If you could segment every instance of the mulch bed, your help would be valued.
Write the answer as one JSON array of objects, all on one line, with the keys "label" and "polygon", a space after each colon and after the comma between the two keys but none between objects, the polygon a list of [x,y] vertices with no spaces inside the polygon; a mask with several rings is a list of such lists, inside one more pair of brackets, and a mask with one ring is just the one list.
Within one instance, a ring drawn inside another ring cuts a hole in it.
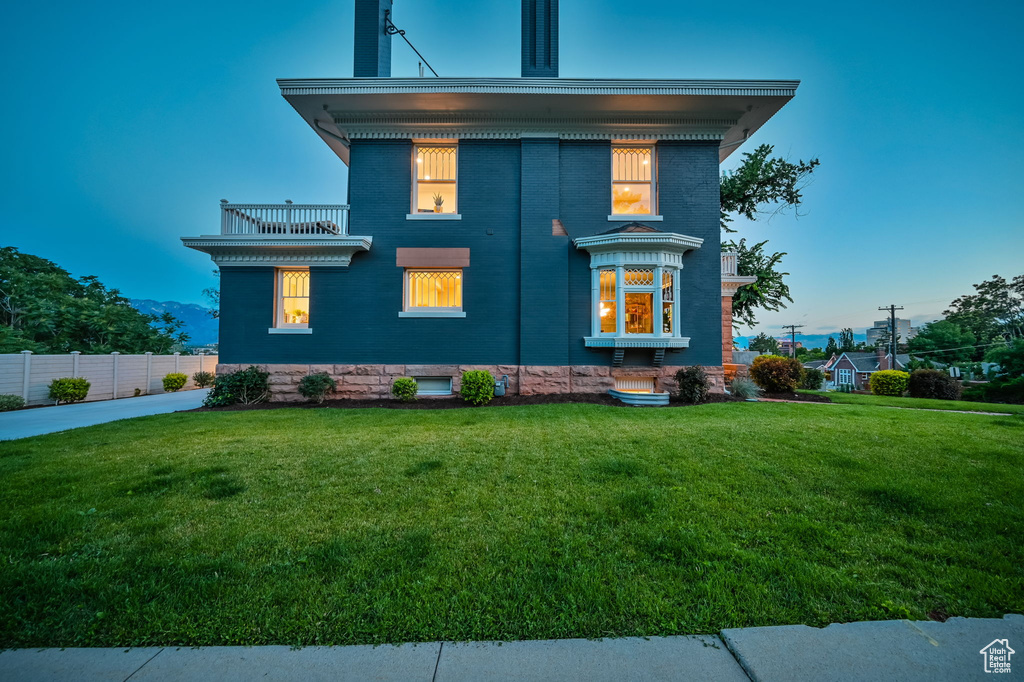
[{"label": "mulch bed", "polygon": [[[190,412],[263,410],[288,408],[293,409],[357,409],[374,408],[397,409],[460,409],[472,406],[460,398],[422,398],[412,402],[403,402],[393,399],[345,399],[329,400],[319,405],[311,403],[268,403],[211,408],[201,407]],[[571,393],[561,394],[531,395],[527,396],[515,395],[496,397],[489,403],[480,407],[488,408],[495,407],[579,403],[604,405],[616,407],[630,407],[606,393]],[[721,394],[709,394],[707,403],[739,402],[744,399],[733,396]],[[669,407],[688,407],[692,405],[671,400]]]}]

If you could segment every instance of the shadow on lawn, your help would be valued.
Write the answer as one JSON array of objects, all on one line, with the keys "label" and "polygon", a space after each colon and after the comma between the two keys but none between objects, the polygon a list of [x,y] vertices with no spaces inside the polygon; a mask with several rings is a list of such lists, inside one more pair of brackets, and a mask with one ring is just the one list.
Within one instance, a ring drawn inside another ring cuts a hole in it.
[{"label": "shadow on lawn", "polygon": [[215,466],[189,471],[176,471],[174,467],[166,465],[152,468],[147,475],[131,482],[125,488],[125,495],[160,495],[172,492],[179,493],[187,493],[191,489],[196,490],[201,497],[212,500],[220,500],[229,498],[244,492],[246,488],[241,479],[222,466]]}]

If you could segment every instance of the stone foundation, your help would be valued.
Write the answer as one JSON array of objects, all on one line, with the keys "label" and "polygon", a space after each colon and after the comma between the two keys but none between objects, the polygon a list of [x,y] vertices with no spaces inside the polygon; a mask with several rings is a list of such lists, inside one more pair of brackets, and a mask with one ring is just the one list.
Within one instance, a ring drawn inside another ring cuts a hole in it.
[{"label": "stone foundation", "polygon": [[[336,391],[331,398],[368,399],[390,398],[391,383],[397,378],[421,376],[452,376],[453,395],[460,390],[461,373],[471,370],[486,370],[499,379],[506,374],[509,378],[508,395],[533,395],[563,393],[603,393],[613,388],[617,377],[656,377],[656,390],[674,392],[676,388],[674,376],[680,366],[652,367],[619,367],[584,365],[570,366],[505,366],[483,365],[299,364],[266,364],[257,366],[270,373],[271,402],[297,402],[306,400],[298,393],[298,385],[302,377],[308,374],[326,372],[336,381]],[[704,368],[712,382],[712,392],[722,393],[725,385],[725,369],[721,366],[710,366]],[[217,364],[218,375],[246,368],[249,364]],[[422,396],[427,399],[435,396]]]}]

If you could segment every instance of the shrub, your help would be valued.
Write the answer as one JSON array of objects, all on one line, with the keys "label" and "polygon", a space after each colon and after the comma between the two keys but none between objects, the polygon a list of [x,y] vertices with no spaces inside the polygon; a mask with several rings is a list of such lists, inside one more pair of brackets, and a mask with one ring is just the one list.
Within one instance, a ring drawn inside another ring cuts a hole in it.
[{"label": "shrub", "polygon": [[323,403],[329,393],[333,392],[336,387],[335,381],[325,372],[310,374],[302,378],[299,383],[298,388],[299,393],[311,401],[319,404]]},{"label": "shrub", "polygon": [[906,391],[909,378],[910,375],[906,372],[895,370],[883,370],[872,373],[870,381],[870,388],[873,395],[900,397]]},{"label": "shrub", "polygon": [[710,381],[701,365],[700,366],[683,367],[677,371],[675,378],[678,384],[677,397],[682,402],[690,404],[697,404],[705,402],[710,391]]},{"label": "shrub", "polygon": [[162,380],[164,390],[168,392],[175,392],[184,387],[187,382],[187,376],[182,373],[169,373]]},{"label": "shrub", "polygon": [[236,404],[252,404],[266,402],[269,397],[269,373],[255,366],[251,366],[246,369],[223,375],[217,376],[212,389],[205,399],[203,405],[209,407],[216,407]]},{"label": "shrub", "polygon": [[820,390],[825,380],[825,376],[822,370],[814,368],[804,368],[802,372],[799,384],[800,388],[807,390]]},{"label": "shrub", "polygon": [[730,386],[730,392],[735,396],[747,399],[755,398],[760,394],[761,390],[754,381],[745,377],[737,377],[732,382]]},{"label": "shrub", "polygon": [[91,386],[90,382],[83,378],[77,377],[54,378],[49,385],[49,398],[57,404],[63,403],[71,403],[85,399]]},{"label": "shrub", "polygon": [[494,397],[495,379],[487,370],[471,370],[463,373],[461,383],[460,396],[466,401],[476,405],[486,404]]},{"label": "shrub", "polygon": [[21,396],[10,394],[0,394],[0,412],[19,409],[25,406],[25,401]]},{"label": "shrub", "polygon": [[990,383],[971,387],[963,390],[963,400],[983,402],[1024,404],[1024,376],[1011,380],[997,380]]},{"label": "shrub", "polygon": [[960,399],[961,391],[961,385],[945,372],[933,369],[919,369],[911,373],[908,382],[908,391],[910,396],[916,398],[926,398],[956,400]]},{"label": "shrub", "polygon": [[789,358],[773,355],[762,355],[755,358],[750,370],[751,377],[758,386],[769,393],[776,393],[791,392],[798,386],[803,368],[795,358]]},{"label": "shrub", "polygon": [[418,392],[418,384],[413,378],[398,378],[393,383],[391,389],[391,393],[399,400],[403,402],[409,402],[415,400]]},{"label": "shrub", "polygon": [[197,371],[192,377],[194,384],[199,388],[205,388],[214,384],[215,376],[213,373],[204,371]]}]

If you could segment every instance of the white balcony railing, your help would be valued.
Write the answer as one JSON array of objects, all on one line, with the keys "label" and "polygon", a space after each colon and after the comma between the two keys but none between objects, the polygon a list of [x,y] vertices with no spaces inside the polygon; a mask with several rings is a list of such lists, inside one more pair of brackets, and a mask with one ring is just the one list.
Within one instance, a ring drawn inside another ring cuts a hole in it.
[{"label": "white balcony railing", "polygon": [[734,252],[723,252],[721,255],[721,275],[724,276],[734,277],[738,275],[738,254]]},{"label": "white balcony railing", "polygon": [[221,204],[221,235],[307,236],[343,236],[348,234],[348,205],[312,205],[287,203],[283,204],[232,204],[222,199]]}]

